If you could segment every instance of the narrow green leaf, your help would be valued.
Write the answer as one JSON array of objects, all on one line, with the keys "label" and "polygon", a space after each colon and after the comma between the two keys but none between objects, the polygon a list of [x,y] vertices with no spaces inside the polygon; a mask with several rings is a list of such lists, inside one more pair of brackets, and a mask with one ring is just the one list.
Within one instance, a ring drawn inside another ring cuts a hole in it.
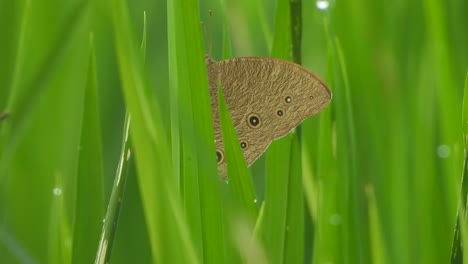
[{"label": "narrow green leaf", "polygon": [[130,130],[135,153],[139,184],[141,191],[146,220],[148,227],[154,263],[185,263],[189,262],[196,263],[198,258],[192,246],[190,235],[183,215],[179,193],[170,158],[170,149],[167,143],[168,138],[162,120],[162,113],[154,94],[154,90],[148,86],[144,75],[141,53],[136,45],[134,37],[131,31],[127,8],[122,0],[117,2],[109,2],[109,7],[112,11],[112,20],[123,91],[127,106],[132,118],[132,126]]},{"label": "narrow green leaf", "polygon": [[147,24],[146,15],[146,11],[144,11],[143,14],[143,22],[142,37],[142,41],[140,47],[142,54],[143,59],[146,60],[147,44]]},{"label": "narrow green leaf", "polygon": [[467,181],[468,173],[468,104],[468,71],[465,80],[463,103],[462,116],[463,136],[465,145],[464,146],[464,154],[465,156],[463,173],[461,177],[461,186],[459,198],[459,204],[457,214],[457,219],[452,245],[451,264],[466,263],[468,260],[464,255],[466,251],[468,243],[463,243],[468,240],[467,228],[468,220],[466,213],[468,210],[468,179]]},{"label": "narrow green leaf", "polygon": [[377,203],[373,187],[369,185],[366,188],[366,192],[369,203],[369,211],[370,235],[372,258],[372,263],[379,264],[384,264],[389,263],[388,254],[387,250],[388,246],[385,242],[384,235],[381,222],[381,217],[377,207]]},{"label": "narrow green leaf", "polygon": [[[293,220],[294,217],[302,218],[297,221],[303,221],[303,210],[296,207],[288,208],[291,202],[297,202],[298,196],[292,194],[289,197],[289,191],[293,188],[298,188],[302,191],[298,194],[303,200],[302,185],[302,180],[292,179],[295,177],[299,177],[298,172],[300,169],[293,166],[300,166],[300,160],[295,162],[292,158],[299,158],[298,152],[293,154],[291,151],[299,151],[297,146],[292,148],[294,135],[290,134],[282,138],[273,142],[267,151],[267,155],[265,189],[265,204],[263,216],[263,223],[259,224],[261,228],[261,234],[267,254],[271,263],[280,263],[284,261],[303,259],[303,255],[299,256],[293,256],[294,252],[293,247],[298,245],[295,240],[299,238],[299,233],[303,228],[303,222],[298,222]],[[277,2],[274,40],[271,55],[274,57],[286,59],[290,59],[292,55],[292,42],[291,21],[289,1],[283,0]],[[288,228],[287,224],[291,224],[292,233],[287,235]],[[303,245],[295,251],[303,253]],[[288,212],[293,212],[293,215],[288,216]],[[291,201],[287,198],[294,199]]]},{"label": "narrow green leaf", "polygon": [[247,213],[252,221],[257,218],[258,210],[255,204],[256,199],[255,196],[252,179],[246,166],[244,157],[231,119],[224,98],[221,85],[218,88],[218,101],[223,137],[225,156],[227,162],[228,170],[229,184],[233,187],[231,187],[235,194],[235,197],[241,205],[244,212]]},{"label": "narrow green leaf", "polygon": [[112,255],[112,247],[114,242],[115,234],[117,230],[120,211],[125,189],[125,184],[127,179],[130,162],[131,152],[131,146],[129,136],[130,123],[131,118],[127,112],[125,119],[124,127],[122,135],[122,144],[119,162],[115,176],[111,194],[107,208],[97,250],[95,261],[96,264],[109,263]]},{"label": "narrow green leaf", "polygon": [[[83,2],[76,5],[69,5],[68,12],[54,17],[54,24],[44,21],[48,14],[37,12],[37,8],[50,8],[52,3],[17,2],[25,10],[17,10],[18,22],[21,23],[17,50],[14,62],[8,62],[14,67],[6,110],[11,116],[0,125],[0,201],[1,229],[7,230],[7,234],[19,245],[23,245],[26,254],[16,257],[20,259],[31,255],[36,262],[53,263],[67,263],[71,262],[73,213],[75,204],[76,163],[80,138],[84,89],[86,85],[87,63],[88,47],[89,21],[87,5]],[[36,38],[39,31],[42,38]]]},{"label": "narrow green leaf", "polygon": [[292,139],[291,138],[290,163],[289,172],[290,176],[288,184],[287,209],[286,217],[287,215],[285,230],[285,250],[283,263],[304,263],[304,199],[302,175],[302,170],[300,153],[298,137],[295,133],[291,133]]},{"label": "narrow green leaf", "polygon": [[93,35],[90,35],[90,45],[87,84],[85,88],[83,116],[80,145],[80,150],[78,160],[78,171],[76,189],[76,200],[75,217],[73,229],[73,234],[72,263],[92,263],[95,256],[95,252],[99,239],[99,232],[104,213],[103,165],[101,135],[98,104],[98,93],[95,58],[94,41]]},{"label": "narrow green leaf", "polygon": [[213,128],[209,92],[200,31],[200,20],[198,16],[198,2],[193,0],[187,1],[176,0],[168,3],[168,14],[170,87],[173,92],[171,109],[178,113],[173,121],[173,148],[177,151],[181,150],[180,155],[173,155],[179,165],[184,205],[197,253],[205,263],[224,263],[224,236],[222,219],[221,200],[218,186],[219,180],[216,169]]},{"label": "narrow green leaf", "polygon": [[42,95],[50,91],[52,86],[47,83],[54,81],[58,70],[62,65],[65,55],[73,45],[76,45],[75,38],[77,34],[82,34],[83,30],[88,27],[88,11],[86,2],[81,3],[73,8],[73,12],[64,22],[59,31],[58,36],[62,36],[46,46],[37,45],[33,47],[47,54],[42,56],[44,59],[38,62],[39,65],[35,68],[30,69],[26,59],[27,53],[34,51],[30,46],[31,32],[34,28],[30,20],[35,18],[31,13],[32,4],[31,1],[26,1],[24,6],[18,51],[16,57],[14,73],[6,110],[10,116],[15,116],[10,122],[6,122],[0,126],[0,183],[4,180],[4,170],[8,168],[13,153],[18,146],[20,140],[28,130],[32,120],[32,116],[37,113],[35,109],[41,103]]},{"label": "narrow green leaf", "polygon": [[463,132],[464,137],[465,141],[465,151],[468,147],[468,71],[465,80],[464,91],[462,116]]},{"label": "narrow green leaf", "polygon": [[284,258],[284,249],[287,213],[287,206],[288,188],[290,172],[290,164],[291,134],[280,139],[270,146],[267,155],[267,174],[265,182],[265,204],[263,216],[263,221],[266,221],[260,226],[263,228],[262,233],[265,246],[269,259],[273,263],[281,263]]},{"label": "narrow green leaf", "polygon": [[341,165],[337,175],[345,179],[343,183],[345,196],[348,200],[344,203],[340,209],[343,213],[344,229],[344,243],[346,258],[359,262],[368,262],[370,257],[369,252],[368,229],[365,229],[363,225],[367,220],[361,212],[364,210],[363,183],[363,179],[357,174],[356,133],[352,104],[351,93],[344,54],[339,41],[336,36],[333,41],[334,48],[336,52],[337,68],[338,66],[336,89],[336,111],[337,143],[340,146],[337,150],[337,158]]},{"label": "narrow green leaf", "polygon": [[72,251],[69,245],[72,243],[72,237],[71,222],[66,211],[66,199],[63,194],[64,186],[64,179],[63,175],[56,175],[55,185],[56,187],[52,190],[53,196],[49,215],[48,238],[48,255],[47,257],[48,263],[56,264],[65,263],[71,263],[71,255]]}]

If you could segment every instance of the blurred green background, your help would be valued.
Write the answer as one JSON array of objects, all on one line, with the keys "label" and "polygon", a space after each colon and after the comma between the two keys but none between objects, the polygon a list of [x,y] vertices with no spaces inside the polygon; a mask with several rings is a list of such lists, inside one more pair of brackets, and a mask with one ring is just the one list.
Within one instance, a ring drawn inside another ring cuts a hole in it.
[{"label": "blurred green background", "polygon": [[[161,171],[146,154],[143,143],[153,146],[157,156],[173,157],[174,141],[174,101],[181,100],[172,93],[170,79],[192,70],[183,66],[171,67],[185,55],[202,63],[202,53],[210,50],[214,60],[229,59],[225,43],[231,43],[232,57],[271,56],[275,42],[291,33],[277,30],[283,10],[276,7],[281,1],[270,0],[207,1],[60,1],[0,0],[0,112],[8,112],[8,118],[0,122],[0,263],[87,263],[94,260],[104,218],[120,156],[125,110],[149,102],[140,124],[155,124],[154,139],[139,138],[135,144],[136,164],[131,160],[120,217],[112,252],[112,263],[139,263],[164,262],[187,260],[193,263],[219,261],[260,263],[264,256],[267,263],[343,263],[446,263],[450,261],[460,194],[464,155],[462,116],[463,90],[468,67],[468,0],[370,1],[302,1],[302,65],[326,79],[334,95],[332,103],[323,114],[310,118],[303,123],[300,135],[300,166],[303,191],[299,191],[301,213],[286,211],[281,215],[287,219],[301,218],[303,231],[291,243],[286,231],[280,246],[283,258],[278,258],[269,241],[250,244],[253,256],[229,246],[235,235],[226,232],[222,238],[205,235],[210,227],[204,219],[214,219],[224,228],[231,220],[204,212],[204,194],[213,208],[220,205],[210,200],[210,189],[200,179],[200,203],[188,203],[189,192],[147,184],[141,174]],[[258,203],[268,203],[266,186],[265,155],[251,167]],[[176,212],[190,212],[194,205],[204,227],[195,230],[190,218]],[[205,147],[190,149],[183,138],[180,150],[204,154]],[[290,257],[287,252],[291,246],[300,247],[301,258]],[[162,222],[161,213],[174,212],[174,222]],[[184,242],[171,253],[163,254],[160,250]],[[155,177],[174,178],[170,168]],[[146,45],[144,60],[139,55],[142,39]],[[149,199],[152,188],[160,200]],[[247,233],[245,241],[256,232],[239,228]],[[131,132],[133,141],[143,125]],[[210,249],[210,243],[221,245],[221,250]],[[203,120],[195,116],[194,129]],[[176,105],[181,114],[188,110]],[[202,20],[208,36],[203,34]],[[191,91],[203,91],[195,86]],[[184,31],[186,40],[179,38]],[[206,44],[199,48],[202,38]],[[181,88],[179,96],[185,98]]]}]

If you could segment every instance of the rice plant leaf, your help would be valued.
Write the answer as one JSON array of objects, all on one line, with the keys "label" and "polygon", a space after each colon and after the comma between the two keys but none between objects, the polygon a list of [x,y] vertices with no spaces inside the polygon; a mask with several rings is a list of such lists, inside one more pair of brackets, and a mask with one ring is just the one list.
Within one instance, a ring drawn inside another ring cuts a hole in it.
[{"label": "rice plant leaf", "polygon": [[468,147],[468,71],[465,80],[464,90],[463,105],[462,116],[463,132],[465,143],[465,151]]},{"label": "rice plant leaf", "polygon": [[464,156],[465,156],[463,173],[461,177],[461,186],[459,198],[459,204],[457,214],[456,224],[454,234],[452,245],[451,258],[451,263],[454,264],[459,263],[463,263],[464,257],[464,252],[466,252],[467,246],[464,242],[468,239],[466,226],[468,222],[467,220],[466,213],[468,209],[468,203],[467,199],[468,191],[468,147],[467,143],[468,137],[468,71],[465,79],[462,116],[463,135],[464,141]]},{"label": "rice plant leaf", "polygon": [[[76,160],[81,128],[82,106],[87,68],[87,60],[77,60],[87,56],[88,16],[87,3],[69,6],[68,12],[54,18],[55,24],[49,24],[50,20],[43,21],[47,14],[30,11],[39,8],[50,8],[52,3],[38,3],[27,1],[17,5],[24,8],[17,13],[21,22],[18,44],[14,64],[13,75],[7,101],[7,111],[11,116],[0,125],[0,173],[1,229],[7,230],[10,237],[20,245],[24,245],[25,255],[33,256],[36,262],[57,263],[69,263],[71,259],[72,220],[75,192]],[[36,32],[41,32],[44,39],[34,39]]]},{"label": "rice plant leaf", "polygon": [[[265,189],[265,202],[263,216],[263,223],[258,223],[261,228],[260,232],[269,260],[273,263],[279,263],[285,260],[285,250],[286,230],[288,206],[288,193],[291,176],[291,153],[292,135],[288,135],[273,142],[267,151],[267,155]],[[287,59],[291,59],[291,26],[289,1],[281,0],[277,2],[274,40],[272,50],[272,57]]]},{"label": "rice plant leaf", "polygon": [[235,198],[237,199],[244,212],[247,213],[251,220],[255,220],[258,214],[258,210],[255,204],[255,196],[252,179],[246,166],[245,160],[231,119],[224,98],[222,90],[222,86],[218,86],[218,99],[221,123],[222,127],[223,139],[225,150],[225,155],[228,166],[228,171],[229,183],[234,193]]},{"label": "rice plant leaf", "polygon": [[103,174],[103,167],[101,133],[99,116],[98,93],[95,58],[94,39],[91,34],[90,41],[89,60],[87,82],[85,89],[83,117],[82,122],[82,128],[78,161],[78,170],[76,190],[76,202],[75,217],[73,231],[72,263],[91,263],[94,258],[99,239],[99,231],[101,226],[104,213]]},{"label": "rice plant leaf", "polygon": [[388,246],[385,241],[382,226],[382,220],[379,212],[377,207],[377,203],[373,187],[371,186],[367,186],[366,191],[369,203],[369,214],[370,232],[372,259],[372,263],[378,264],[382,264],[389,263],[388,253],[387,250]]},{"label": "rice plant leaf", "polygon": [[357,149],[356,141],[354,116],[352,108],[352,100],[346,63],[342,47],[336,36],[333,41],[333,46],[335,50],[338,72],[337,72],[336,95],[336,106],[337,142],[340,142],[340,146],[337,150],[337,158],[342,165],[337,174],[346,179],[343,185],[345,189],[344,193],[347,195],[348,203],[339,209],[343,214],[344,228],[345,232],[343,234],[345,241],[346,252],[350,254],[345,257],[357,261],[368,261],[370,257],[368,234],[369,229],[365,229],[362,223],[368,220],[360,213],[363,205],[362,200],[364,199],[362,191],[364,187],[362,180],[357,173],[356,147]]},{"label": "rice plant leaf", "polygon": [[[304,182],[307,201],[312,218],[314,243],[313,244],[313,263],[318,262],[331,261],[337,263],[343,262],[343,252],[340,247],[341,245],[342,231],[340,227],[337,223],[337,219],[341,214],[341,209],[339,206],[340,194],[344,193],[344,181],[340,181],[337,175],[337,163],[335,151],[333,143],[336,139],[336,133],[332,124],[334,123],[333,114],[335,107],[335,102],[333,99],[330,106],[323,110],[319,117],[318,124],[314,124],[307,122],[302,125],[303,131],[303,135],[313,135],[314,130],[319,130],[317,143],[307,136],[302,137],[303,149],[303,163],[305,168]],[[327,75],[326,79],[329,86],[333,90],[335,86],[336,62],[335,64],[336,52],[331,41],[329,41]],[[328,20],[324,19],[325,32],[328,32]],[[336,223],[330,224],[331,218]]]},{"label": "rice plant leaf", "polygon": [[294,133],[291,133],[291,150],[290,148],[291,158],[289,170],[290,176],[288,184],[287,208],[286,217],[284,258],[283,263],[304,263],[304,200],[302,170],[298,136]]},{"label": "rice plant leaf", "polygon": [[191,243],[191,235],[183,216],[179,191],[170,158],[170,149],[167,143],[169,139],[162,121],[162,112],[154,97],[154,91],[147,85],[140,51],[137,47],[134,36],[131,30],[127,7],[123,1],[109,2],[109,7],[112,12],[112,21],[123,91],[127,106],[132,118],[131,137],[134,146],[138,176],[149,234],[154,262],[161,263],[174,262],[178,263],[197,262],[198,258]]},{"label": "rice plant leaf", "polygon": [[216,168],[214,144],[214,137],[206,69],[202,45],[198,12],[198,2],[193,0],[187,1],[176,0],[168,3],[169,61],[172,110],[175,112],[172,127],[172,133],[173,148],[180,155],[173,155],[179,167],[182,191],[186,213],[198,255],[206,263],[222,263],[224,259],[224,237],[222,221],[221,199],[218,186],[219,180]]}]

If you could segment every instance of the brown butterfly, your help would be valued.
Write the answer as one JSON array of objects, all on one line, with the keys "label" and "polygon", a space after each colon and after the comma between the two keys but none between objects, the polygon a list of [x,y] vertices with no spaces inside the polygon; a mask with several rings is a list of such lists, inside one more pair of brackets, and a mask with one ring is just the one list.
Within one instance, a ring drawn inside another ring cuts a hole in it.
[{"label": "brown butterfly", "polygon": [[270,58],[250,57],[242,57],[216,62],[206,55],[206,64],[209,84],[218,166],[219,175],[226,176],[227,171],[218,107],[218,84],[222,87],[224,97],[240,143],[247,165],[250,166],[266,149],[272,141],[285,135],[307,118],[320,112],[326,107],[332,98],[332,94],[325,82],[312,72],[301,66],[288,61]]}]

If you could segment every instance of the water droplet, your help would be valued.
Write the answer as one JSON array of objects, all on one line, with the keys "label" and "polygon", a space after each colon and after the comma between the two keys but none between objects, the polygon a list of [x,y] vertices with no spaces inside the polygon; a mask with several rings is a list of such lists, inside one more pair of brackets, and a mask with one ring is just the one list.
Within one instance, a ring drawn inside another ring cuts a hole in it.
[{"label": "water droplet", "polygon": [[341,223],[341,216],[337,214],[333,214],[333,216],[332,214],[329,220],[330,224],[335,225],[340,225]]},{"label": "water droplet", "polygon": [[253,202],[256,203],[257,203],[257,199],[255,198]]},{"label": "water droplet", "polygon": [[444,144],[440,145],[439,145],[437,149],[437,155],[440,157],[438,158],[442,158],[444,159],[449,157],[450,155],[450,147]]},{"label": "water droplet", "polygon": [[317,8],[321,10],[327,10],[330,4],[329,1],[325,0],[318,0],[316,3]]},{"label": "water droplet", "polygon": [[60,196],[62,193],[62,189],[58,187],[54,187],[56,188],[53,188],[53,195],[58,196]]}]

